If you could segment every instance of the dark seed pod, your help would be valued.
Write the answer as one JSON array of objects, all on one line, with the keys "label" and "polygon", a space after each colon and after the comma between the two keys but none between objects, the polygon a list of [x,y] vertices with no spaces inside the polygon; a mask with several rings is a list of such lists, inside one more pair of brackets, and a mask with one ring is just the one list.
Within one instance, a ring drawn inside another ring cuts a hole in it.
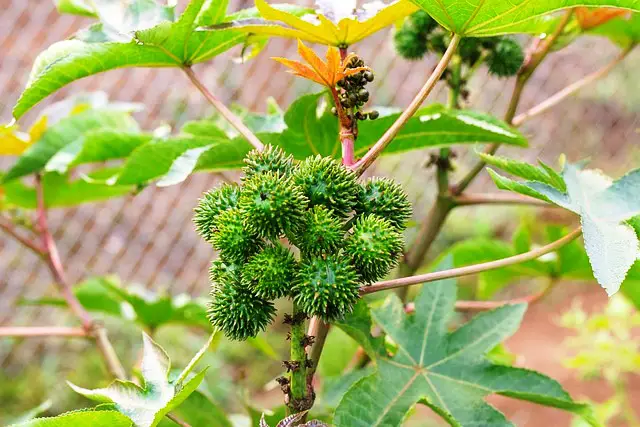
[{"label": "dark seed pod", "polygon": [[357,111],[355,115],[355,116],[357,120],[365,120],[367,119],[367,115],[359,111]]},{"label": "dark seed pod", "polygon": [[363,75],[363,76],[367,82],[373,82],[374,80],[374,73],[370,71],[365,71]]},{"label": "dark seed pod", "polygon": [[325,258],[317,257],[305,260],[301,265],[293,290],[294,300],[306,314],[317,316],[328,322],[339,320],[352,311],[359,298],[359,286],[357,280],[357,275],[353,267],[343,255],[330,255]]},{"label": "dark seed pod", "polygon": [[366,102],[368,101],[370,96],[369,92],[365,89],[364,88],[359,90],[357,96],[359,100],[359,101]]},{"label": "dark seed pod", "polygon": [[255,336],[272,322],[276,311],[272,303],[258,297],[247,288],[234,283],[226,282],[212,288],[211,299],[208,305],[208,317],[213,326],[222,330],[227,338],[240,341]]},{"label": "dark seed pod", "polygon": [[215,222],[221,213],[237,206],[239,195],[239,187],[234,185],[224,184],[218,188],[205,193],[194,210],[194,216],[193,220],[196,230],[206,241],[211,242],[215,229]]},{"label": "dark seed pod", "polygon": [[379,116],[379,112],[377,110],[373,110],[368,113],[368,117],[370,120],[374,120],[378,118]]},{"label": "dark seed pod", "polygon": [[305,212],[305,214],[302,225],[298,231],[289,237],[290,241],[305,255],[314,255],[329,254],[335,252],[343,242],[344,238],[344,234],[342,223],[329,209],[322,205],[317,205]]},{"label": "dark seed pod", "polygon": [[287,176],[291,171],[293,167],[293,156],[285,154],[282,148],[266,145],[262,151],[254,150],[248,153],[244,160],[245,166],[242,171],[245,173],[244,180],[249,179],[256,174],[260,174],[266,172],[275,172],[279,173],[283,176]]},{"label": "dark seed pod", "polygon": [[521,68],[524,61],[524,53],[518,42],[510,38],[504,37],[498,41],[493,50],[487,58],[487,63],[489,68],[489,72],[494,75],[500,77],[507,77],[515,75],[519,70]]},{"label": "dark seed pod", "polygon": [[279,173],[271,172],[266,172],[245,181],[238,204],[243,219],[243,223],[250,232],[260,237],[272,239],[281,236],[288,230],[296,228],[300,222],[308,202],[300,188],[293,184],[291,179],[282,177]]},{"label": "dark seed pod", "polygon": [[310,206],[323,205],[340,217],[344,217],[352,211],[355,205],[358,188],[355,174],[331,158],[318,156],[310,157],[299,164],[294,173],[294,181],[302,190],[309,201]]},{"label": "dark seed pod", "polygon": [[352,258],[354,267],[363,281],[369,283],[382,278],[394,267],[403,248],[403,237],[389,221],[376,215],[369,215],[358,218],[345,244],[345,253]]},{"label": "dark seed pod", "polygon": [[255,233],[250,232],[243,221],[241,212],[237,207],[223,212],[219,215],[215,225],[217,232],[213,235],[212,242],[214,247],[220,252],[220,256],[227,262],[232,263],[243,263],[248,257],[261,248],[262,244],[261,240],[256,237]]},{"label": "dark seed pod", "polygon": [[243,267],[242,274],[242,281],[243,285],[248,286],[256,296],[267,300],[271,300],[285,296],[289,294],[291,290],[291,284],[293,281],[296,273],[297,263],[292,253],[286,248],[279,244],[272,246],[268,246],[252,257],[249,260]]},{"label": "dark seed pod", "polygon": [[371,178],[361,185],[358,195],[358,201],[355,209],[358,214],[363,215],[374,214],[387,220],[400,231],[406,229],[406,223],[412,214],[411,205],[406,194],[400,185],[387,178]]}]

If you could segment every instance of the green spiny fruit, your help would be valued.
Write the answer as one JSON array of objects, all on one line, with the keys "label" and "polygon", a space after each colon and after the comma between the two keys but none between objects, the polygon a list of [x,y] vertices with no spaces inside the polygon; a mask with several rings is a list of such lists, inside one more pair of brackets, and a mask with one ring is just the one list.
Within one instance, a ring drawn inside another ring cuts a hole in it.
[{"label": "green spiny fruit", "polygon": [[384,277],[397,262],[398,257],[403,250],[403,237],[392,225],[388,220],[375,215],[367,215],[357,220],[345,244],[345,251],[352,259],[356,270],[363,281],[369,283]]},{"label": "green spiny fruit", "polygon": [[317,316],[328,322],[341,319],[347,314],[352,311],[359,298],[359,286],[355,269],[349,263],[347,258],[341,254],[336,255],[330,255],[325,258],[315,257],[304,260],[300,267],[295,286],[293,288],[294,300],[305,313]]},{"label": "green spiny fruit", "polygon": [[276,172],[264,172],[245,181],[240,195],[239,206],[246,227],[253,233],[261,237],[270,239],[280,237],[284,232],[298,228],[308,201],[303,194],[300,188],[289,179],[282,176]]},{"label": "green spiny fruit", "polygon": [[400,185],[388,178],[371,178],[361,185],[358,195],[358,201],[355,209],[358,214],[374,214],[386,219],[395,227],[401,231],[406,228],[406,224],[412,213],[411,205],[406,194]]},{"label": "green spiny fruit", "polygon": [[409,19],[413,26],[415,28],[425,33],[429,33],[438,27],[438,23],[425,11],[421,10],[410,15]]},{"label": "green spiny fruit", "polygon": [[212,261],[209,271],[209,277],[210,281],[214,284],[218,284],[226,282],[230,280],[235,280],[240,274],[241,268],[238,264],[230,262],[226,262],[220,258]]},{"label": "green spiny fruit", "polygon": [[256,296],[269,300],[283,297],[289,294],[291,290],[291,285],[297,271],[297,263],[292,253],[286,248],[279,244],[272,246],[268,246],[260,252],[250,258],[243,268],[242,275],[243,284],[249,287]]},{"label": "green spiny fruit", "polygon": [[344,233],[341,221],[334,215],[332,211],[321,205],[313,207],[305,212],[304,218],[300,229],[290,236],[290,241],[300,249],[304,255],[310,254],[317,255],[331,253],[336,251],[342,243],[344,238]]},{"label": "green spiny fruit", "polygon": [[524,61],[524,53],[518,42],[513,39],[505,37],[499,40],[487,58],[487,62],[490,73],[499,77],[507,77],[515,75],[519,70],[521,68]]},{"label": "green spiny fruit", "polygon": [[235,185],[224,184],[215,189],[209,191],[205,193],[194,210],[194,216],[193,221],[197,231],[206,241],[211,242],[215,230],[214,228],[216,220],[221,213],[237,206],[239,194],[239,187]]},{"label": "green spiny fruit", "polygon": [[290,155],[286,155],[282,148],[266,145],[262,151],[254,150],[248,153],[244,160],[246,166],[243,167],[244,177],[245,180],[250,178],[254,175],[266,172],[278,172],[283,176],[287,176],[293,168],[293,157]]},{"label": "green spiny fruit", "polygon": [[231,281],[222,283],[212,287],[211,300],[208,305],[208,317],[213,326],[222,330],[226,337],[233,340],[245,340],[251,337],[255,337],[259,332],[264,330],[273,320],[276,311],[272,303],[257,296],[248,288],[241,286],[236,282]]},{"label": "green spiny fruit", "polygon": [[309,157],[299,164],[293,176],[296,184],[300,187],[309,200],[310,206],[323,205],[339,216],[344,217],[352,211],[356,203],[357,183],[355,173],[328,157],[319,156]]},{"label": "green spiny fruit", "polygon": [[458,53],[463,62],[469,65],[473,65],[480,59],[481,55],[481,44],[478,38],[463,38],[460,42],[458,49]]},{"label": "green spiny fruit", "polygon": [[427,43],[428,39],[425,33],[405,24],[394,34],[394,45],[396,50],[400,56],[408,60],[417,60],[422,58],[428,51]]},{"label": "green spiny fruit", "polygon": [[220,252],[220,256],[227,262],[232,262],[242,263],[251,255],[257,251],[262,247],[262,243],[244,224],[240,210],[237,207],[223,212],[219,215],[215,225],[216,231],[213,236],[212,241],[214,247]]},{"label": "green spiny fruit", "polygon": [[450,42],[450,38],[449,35],[441,31],[438,31],[433,33],[429,36],[427,45],[430,50],[439,54],[444,54]]}]

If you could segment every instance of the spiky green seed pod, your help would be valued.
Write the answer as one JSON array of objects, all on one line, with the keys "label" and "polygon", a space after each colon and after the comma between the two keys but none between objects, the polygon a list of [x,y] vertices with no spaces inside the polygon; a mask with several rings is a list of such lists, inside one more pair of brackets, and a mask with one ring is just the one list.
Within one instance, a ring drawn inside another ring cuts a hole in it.
[{"label": "spiky green seed pod", "polygon": [[293,168],[293,157],[290,155],[286,155],[282,148],[266,145],[262,151],[254,150],[248,153],[244,160],[245,166],[243,167],[244,179],[250,179],[253,175],[268,172],[277,172],[284,176],[289,175]]},{"label": "spiky green seed pod", "polygon": [[473,65],[480,59],[482,46],[480,40],[476,38],[463,38],[460,42],[458,49],[458,53],[463,62],[469,65]]},{"label": "spiky green seed pod", "polygon": [[205,193],[194,210],[194,216],[193,221],[197,231],[206,241],[211,242],[213,235],[215,222],[221,213],[237,206],[239,194],[239,187],[235,185],[224,184],[215,189],[209,191]]},{"label": "spiky green seed pod", "polygon": [[428,49],[427,45],[428,39],[425,33],[405,24],[394,35],[394,45],[396,50],[400,56],[408,60],[417,60],[422,58],[427,53]]},{"label": "spiky green seed pod", "polygon": [[409,19],[412,24],[414,28],[425,33],[429,33],[438,27],[438,23],[425,11],[421,10],[410,15]]},{"label": "spiky green seed pod", "polygon": [[412,213],[411,205],[406,194],[400,185],[388,178],[371,178],[361,185],[358,195],[358,201],[355,210],[359,215],[374,214],[386,219],[395,227],[401,231],[406,228],[406,224]]},{"label": "spiky green seed pod", "polygon": [[269,171],[252,177],[244,182],[238,205],[243,217],[244,223],[248,230],[261,237],[271,239],[279,237],[287,231],[298,227],[302,218],[308,202],[301,189],[295,185],[290,179],[284,177],[278,173]]},{"label": "spiky green seed pod", "polygon": [[310,206],[323,205],[339,216],[344,217],[352,211],[356,203],[357,185],[355,173],[328,157],[319,156],[309,157],[299,164],[293,175],[295,183],[300,187],[307,198]]},{"label": "spiky green seed pod", "polygon": [[227,262],[234,263],[242,263],[251,255],[257,251],[262,247],[262,242],[252,232],[248,230],[243,221],[241,213],[237,207],[223,212],[219,215],[215,223],[215,227],[216,231],[213,235],[212,242],[214,247],[220,252],[220,256]]},{"label": "spiky green seed pod", "polygon": [[352,311],[359,298],[359,286],[356,271],[343,254],[329,255],[325,258],[315,257],[306,260],[301,264],[293,291],[296,304],[307,314],[317,316],[328,322],[339,320]]},{"label": "spiky green seed pod", "polygon": [[446,51],[448,46],[450,42],[450,38],[449,35],[441,31],[438,31],[431,34],[428,39],[427,46],[428,44],[428,49],[432,51],[442,55]]},{"label": "spiky green seed pod", "polygon": [[279,244],[272,246],[268,246],[252,257],[249,260],[243,267],[242,274],[242,281],[243,285],[248,286],[256,296],[269,300],[283,297],[289,294],[291,290],[291,285],[297,271],[297,263],[292,253],[286,248]]},{"label": "spiky green seed pod", "polygon": [[487,63],[489,68],[489,72],[494,75],[500,77],[507,77],[515,75],[523,65],[524,59],[524,53],[518,42],[510,38],[504,37],[496,43],[495,47],[487,58]]},{"label": "spiky green seed pod", "polygon": [[398,257],[403,250],[403,237],[388,220],[375,215],[367,215],[357,220],[345,244],[345,251],[352,259],[357,272],[363,281],[368,283],[383,278],[397,262]]},{"label": "spiky green seed pod", "polygon": [[272,303],[258,297],[250,290],[233,282],[226,282],[213,287],[211,293],[211,300],[208,305],[208,317],[213,326],[221,329],[227,338],[234,340],[245,340],[251,337],[255,337],[259,332],[264,330],[273,320],[276,311]]},{"label": "spiky green seed pod", "polygon": [[302,224],[299,230],[289,236],[290,241],[301,250],[304,255],[317,255],[335,252],[343,242],[345,234],[342,227],[342,222],[328,209],[324,206],[318,205],[306,211],[304,217]]},{"label": "spiky green seed pod", "polygon": [[226,262],[221,259],[215,259],[211,264],[209,271],[209,278],[212,284],[217,285],[227,282],[231,280],[235,280],[240,277],[241,268],[240,265],[232,262]]}]

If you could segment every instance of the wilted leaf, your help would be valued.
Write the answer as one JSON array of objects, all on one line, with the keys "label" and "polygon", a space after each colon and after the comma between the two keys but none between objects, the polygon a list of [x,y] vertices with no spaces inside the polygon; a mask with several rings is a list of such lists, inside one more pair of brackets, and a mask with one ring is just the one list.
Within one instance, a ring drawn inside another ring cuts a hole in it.
[{"label": "wilted leaf", "polygon": [[596,170],[582,170],[581,166],[566,164],[561,176],[567,192],[553,184],[551,175],[544,176],[538,174],[541,170],[521,162],[484,155],[483,158],[487,163],[506,170],[510,173],[530,180],[525,182],[519,182],[500,176],[496,172],[488,170],[499,188],[517,192],[553,203],[580,215],[586,250],[596,279],[610,296],[617,292],[631,267],[640,256],[639,239],[633,227],[626,222],[640,213],[640,169],[634,170],[615,181]]},{"label": "wilted leaf", "polygon": [[[416,11],[417,7],[406,0],[397,0],[386,5],[381,2],[373,1],[358,8],[355,0],[325,0],[316,2],[319,7],[317,11],[309,10],[298,10],[294,9],[293,13],[282,8],[283,5],[271,6],[264,0],[256,0],[256,5],[264,20],[248,19],[238,19],[231,22],[231,27],[250,34],[293,38],[338,47],[345,47],[357,42],[405,17]],[[211,26],[207,29],[215,31],[230,26],[224,25]]]},{"label": "wilted leaf", "polygon": [[116,380],[108,388],[89,390],[68,383],[74,391],[90,399],[104,403],[113,403],[118,411],[131,419],[136,427],[152,427],[157,426],[164,416],[188,398],[203,380],[206,370],[187,380],[188,375],[199,361],[205,351],[210,345],[213,335],[180,374],[175,382],[169,382],[170,361],[165,351],[147,335],[143,333],[143,353],[141,365],[141,374],[145,384],[141,386],[129,381]]},{"label": "wilted leaf", "polygon": [[335,413],[334,422],[335,426],[364,427],[400,425],[411,408],[419,402],[427,405],[453,426],[514,426],[503,415],[484,401],[489,394],[497,394],[558,408],[583,415],[595,425],[588,405],[574,402],[557,382],[537,372],[491,363],[485,358],[488,352],[517,330],[525,310],[525,305],[510,305],[478,315],[468,323],[453,332],[448,332],[449,320],[453,312],[456,298],[456,285],[453,279],[423,285],[415,301],[416,309],[413,315],[405,314],[403,304],[395,294],[391,294],[382,306],[372,310],[373,319],[398,348],[393,355],[373,353],[369,355],[375,360],[376,373],[359,381],[344,396]]}]

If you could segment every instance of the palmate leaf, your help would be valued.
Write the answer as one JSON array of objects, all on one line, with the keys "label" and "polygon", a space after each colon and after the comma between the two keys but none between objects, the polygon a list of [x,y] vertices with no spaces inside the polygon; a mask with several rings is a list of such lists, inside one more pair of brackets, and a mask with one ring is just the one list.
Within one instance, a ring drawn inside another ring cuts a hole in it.
[{"label": "palmate leaf", "polygon": [[386,5],[382,2],[369,2],[359,9],[356,0],[316,0],[317,10],[296,8],[292,10],[284,9],[282,3],[276,7],[272,6],[264,0],[256,0],[256,6],[264,20],[250,19],[236,19],[229,24],[215,25],[209,26],[208,29],[214,31],[231,27],[250,34],[285,37],[291,38],[338,47],[345,47],[357,42],[415,12],[418,8],[407,0],[395,0]]},{"label": "palmate leaf", "polygon": [[165,351],[147,335],[143,333],[143,354],[141,364],[141,374],[145,384],[141,386],[129,381],[115,380],[108,388],[89,390],[69,383],[70,387],[78,393],[92,400],[103,403],[113,403],[118,411],[132,420],[135,427],[154,427],[158,425],[165,415],[185,401],[196,389],[204,378],[205,370],[188,379],[189,374],[200,360],[216,334],[212,334],[208,341],[179,375],[175,381],[169,381],[170,360]]},{"label": "palmate leaf", "polygon": [[511,305],[481,314],[455,331],[448,332],[449,320],[453,312],[456,298],[456,285],[453,279],[423,285],[415,301],[416,309],[415,314],[407,315],[401,302],[395,294],[390,295],[381,307],[372,309],[372,318],[397,347],[394,355],[370,353],[376,365],[376,372],[358,382],[345,394],[336,411],[334,421],[335,426],[364,427],[400,425],[412,407],[419,402],[427,405],[451,425],[461,427],[490,426],[494,427],[513,426],[503,415],[484,401],[489,394],[497,394],[558,408],[582,415],[595,426],[589,406],[573,401],[557,382],[537,372],[490,363],[485,356],[493,348],[516,331],[526,308],[525,304]]},{"label": "palmate leaf", "polygon": [[[205,61],[223,52],[244,41],[246,37],[242,32],[230,29],[213,32],[196,31],[199,17],[206,16],[210,19],[221,19],[220,7],[227,7],[225,2],[201,0],[192,0],[184,12],[177,20],[173,21],[170,13],[161,13],[157,10],[151,14],[143,14],[146,18],[141,21],[136,19],[136,13],[123,13],[119,18],[109,15],[109,19],[116,19],[106,24],[104,14],[94,13],[103,20],[89,29],[78,33],[75,38],[56,43],[40,54],[34,63],[28,83],[13,110],[14,117],[18,119],[44,98],[73,81],[109,70],[126,67],[179,67]],[[117,28],[105,37],[104,28]],[[126,3],[148,4],[148,1],[132,1]],[[114,42],[114,31],[117,36]]]},{"label": "palmate leaf", "polygon": [[24,423],[12,425],[11,427],[130,427],[133,425],[131,420],[124,415],[116,411],[110,410],[80,410],[62,414],[56,417],[42,418],[38,418]]},{"label": "palmate leaf", "polygon": [[[499,188],[523,194],[550,202],[578,214],[581,220],[585,246],[595,277],[600,285],[611,295],[617,292],[630,268],[640,256],[640,243],[635,229],[626,222],[640,214],[640,169],[633,170],[626,175],[615,181],[596,170],[585,170],[579,165],[566,164],[561,175],[544,168],[537,169],[522,162],[486,155],[481,155],[488,164],[504,169],[512,174],[528,180],[524,182],[518,182],[502,176],[489,168],[490,174]],[[563,185],[554,184],[558,177],[562,177]]]},{"label": "palmate leaf", "polygon": [[532,22],[539,22],[539,17],[548,13],[577,6],[612,7],[640,11],[640,0],[474,0],[462,2],[455,0],[443,0],[439,1],[425,0],[411,0],[427,12],[446,28],[462,36],[471,37],[483,37],[508,33],[531,32]]}]

